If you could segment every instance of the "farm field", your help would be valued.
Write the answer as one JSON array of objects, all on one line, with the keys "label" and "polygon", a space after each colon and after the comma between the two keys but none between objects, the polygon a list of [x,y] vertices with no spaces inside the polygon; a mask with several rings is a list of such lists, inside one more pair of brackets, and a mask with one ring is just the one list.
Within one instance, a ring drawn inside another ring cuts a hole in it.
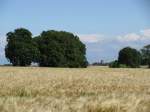
[{"label": "farm field", "polygon": [[0,112],[150,112],[150,69],[141,68],[139,69],[113,69],[105,67],[90,67],[81,69],[57,68],[50,68],[28,67],[0,67]]}]

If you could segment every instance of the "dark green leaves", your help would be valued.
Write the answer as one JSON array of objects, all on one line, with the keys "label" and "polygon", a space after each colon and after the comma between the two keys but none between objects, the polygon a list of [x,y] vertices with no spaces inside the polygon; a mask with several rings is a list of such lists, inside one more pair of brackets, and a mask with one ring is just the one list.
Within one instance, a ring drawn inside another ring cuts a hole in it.
[{"label": "dark green leaves", "polygon": [[60,32],[52,30],[48,31],[43,31],[40,36],[33,38],[31,32],[26,29],[22,28],[18,29],[17,29],[13,32],[11,32],[7,33],[7,40],[8,44],[6,45],[5,50],[6,58],[15,66],[27,66],[34,62],[38,63],[40,66],[53,67],[86,67],[88,63],[85,56],[86,52],[86,49],[84,44],[80,41],[78,37],[73,35],[72,33],[61,31]]},{"label": "dark green leaves", "polygon": [[20,29],[16,29],[14,32],[11,32],[7,33],[7,41],[8,43],[5,48],[5,54],[7,59],[15,66],[26,66],[30,65],[32,61],[33,61],[35,57],[38,53],[38,50],[35,44],[32,40],[32,39],[31,35],[32,36],[31,32],[26,29],[22,28],[18,28]]},{"label": "dark green leaves", "polygon": [[44,66],[59,67],[86,67],[87,65],[87,61],[85,55],[86,51],[85,46],[79,39],[76,35],[75,37],[72,33],[62,31],[58,32],[58,31],[51,30],[49,31],[43,31],[41,35],[37,37],[34,38],[34,39],[38,45],[38,48],[40,52],[40,57],[38,61],[36,62],[38,62],[40,66]]},{"label": "dark green leaves", "polygon": [[120,50],[118,60],[119,64],[123,64],[129,67],[135,68],[140,67],[141,61],[141,56],[140,52],[135,49],[129,47],[125,47],[127,48],[122,48],[124,49]]}]

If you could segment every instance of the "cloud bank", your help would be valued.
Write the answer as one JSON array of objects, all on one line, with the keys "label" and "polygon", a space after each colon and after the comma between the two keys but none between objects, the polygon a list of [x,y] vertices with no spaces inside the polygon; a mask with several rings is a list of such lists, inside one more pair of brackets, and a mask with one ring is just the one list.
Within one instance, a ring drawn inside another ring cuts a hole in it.
[{"label": "cloud bank", "polygon": [[81,34],[77,35],[79,36],[81,41],[83,42],[90,43],[95,43],[103,41],[104,37],[103,35],[99,34]]},{"label": "cloud bank", "polygon": [[4,51],[6,43],[6,39],[5,36],[0,36],[0,64],[8,63],[7,62],[7,61],[5,57],[5,51]]},{"label": "cloud bank", "polygon": [[106,61],[110,61],[117,58],[119,50],[123,48],[124,47],[128,46],[133,47],[137,49],[141,49],[144,46],[148,44],[150,44],[150,29],[146,29],[138,32],[134,32],[123,35],[118,35],[114,37],[111,37],[105,36],[102,34],[91,34],[87,35],[87,34],[78,35],[81,41],[85,43],[87,48],[87,57],[90,62],[101,61],[99,60],[104,59]]}]

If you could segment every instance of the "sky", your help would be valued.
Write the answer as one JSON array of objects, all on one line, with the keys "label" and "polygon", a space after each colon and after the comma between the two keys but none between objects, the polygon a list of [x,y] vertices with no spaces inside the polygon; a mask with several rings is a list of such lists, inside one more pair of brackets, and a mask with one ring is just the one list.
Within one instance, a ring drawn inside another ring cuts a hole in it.
[{"label": "sky", "polygon": [[107,61],[111,61],[117,59],[119,50],[126,46],[130,46],[139,49],[148,44],[150,44],[150,7],[149,9],[150,4],[149,0],[0,0],[0,64],[4,64],[9,63],[5,57],[4,49],[6,44],[6,33],[10,31],[14,31],[14,29],[22,27],[28,29],[32,32],[33,36],[39,35],[43,30],[61,30],[71,32],[78,36],[82,42],[86,44],[87,51],[86,55],[89,62],[97,62],[101,60]]}]

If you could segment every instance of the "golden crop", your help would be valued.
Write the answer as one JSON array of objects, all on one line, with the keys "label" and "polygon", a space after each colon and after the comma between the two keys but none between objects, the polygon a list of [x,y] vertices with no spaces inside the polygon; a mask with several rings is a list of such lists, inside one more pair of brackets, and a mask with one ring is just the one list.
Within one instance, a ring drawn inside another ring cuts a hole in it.
[{"label": "golden crop", "polygon": [[105,67],[90,67],[83,69],[56,68],[52,68],[24,67],[1,67],[0,70],[0,112],[150,112],[150,69],[113,69]]}]

